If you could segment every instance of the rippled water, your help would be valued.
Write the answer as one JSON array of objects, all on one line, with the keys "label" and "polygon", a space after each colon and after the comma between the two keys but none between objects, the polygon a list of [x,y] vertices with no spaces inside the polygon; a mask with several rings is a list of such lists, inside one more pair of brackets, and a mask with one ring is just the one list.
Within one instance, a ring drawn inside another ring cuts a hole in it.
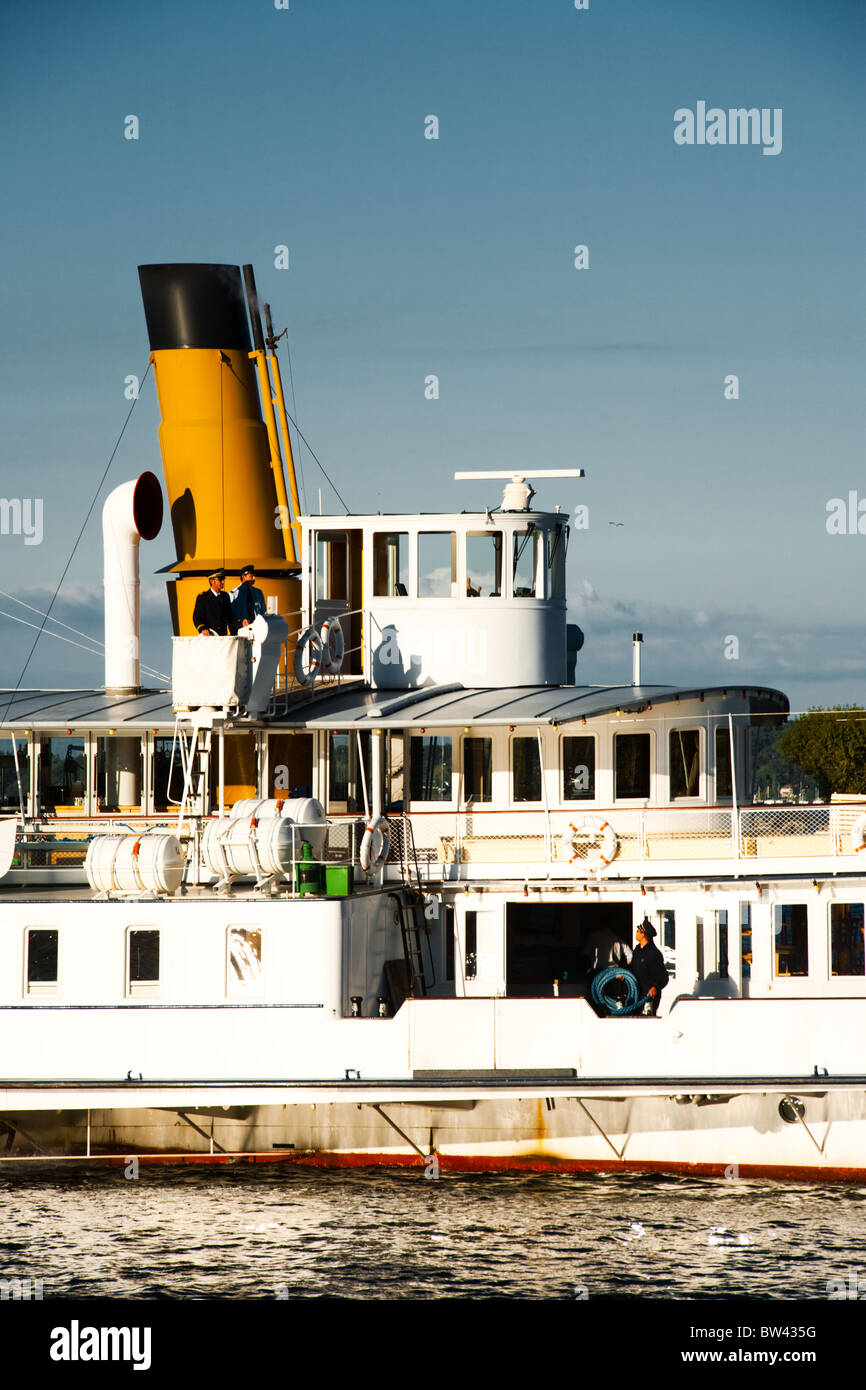
[{"label": "rippled water", "polygon": [[213,1172],[141,1168],[138,1179],[128,1180],[116,1169],[61,1175],[0,1171],[0,1278],[42,1278],[45,1297],[256,1299],[311,1297],[434,1299],[444,1297],[573,1299],[585,1290],[588,1297],[641,1295],[657,1298],[827,1298],[827,1280],[862,1272],[866,1289],[866,1188],[638,1175],[495,1175],[444,1173],[433,1182],[420,1171],[257,1169],[246,1167]]}]

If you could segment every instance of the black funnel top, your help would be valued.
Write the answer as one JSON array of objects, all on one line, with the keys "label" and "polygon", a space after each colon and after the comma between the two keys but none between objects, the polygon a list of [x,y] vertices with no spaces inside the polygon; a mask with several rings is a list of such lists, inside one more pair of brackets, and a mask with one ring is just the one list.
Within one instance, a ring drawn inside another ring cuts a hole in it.
[{"label": "black funnel top", "polygon": [[151,351],[185,348],[211,348],[251,350],[251,346],[242,279],[239,267],[228,265],[183,263],[138,266]]}]

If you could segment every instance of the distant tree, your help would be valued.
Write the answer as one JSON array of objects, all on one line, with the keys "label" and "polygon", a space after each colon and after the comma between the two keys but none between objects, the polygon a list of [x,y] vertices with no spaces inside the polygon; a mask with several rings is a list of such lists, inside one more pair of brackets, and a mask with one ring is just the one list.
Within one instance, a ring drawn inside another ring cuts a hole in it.
[{"label": "distant tree", "polygon": [[832,792],[858,794],[866,793],[866,710],[858,706],[845,707],[837,706],[830,709],[814,708],[791,723],[779,739],[779,749],[783,755],[793,760],[816,780],[822,797],[826,800]]}]

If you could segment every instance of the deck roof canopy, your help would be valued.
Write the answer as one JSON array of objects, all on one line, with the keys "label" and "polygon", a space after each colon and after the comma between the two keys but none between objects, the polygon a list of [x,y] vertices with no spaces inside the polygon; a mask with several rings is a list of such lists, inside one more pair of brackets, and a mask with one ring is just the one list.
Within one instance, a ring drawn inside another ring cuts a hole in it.
[{"label": "deck roof canopy", "polygon": [[[783,693],[762,687],[681,687],[668,685],[576,686],[531,686],[504,688],[467,688],[451,685],[411,691],[372,690],[366,685],[351,683],[338,688],[289,695],[289,709],[273,718],[259,721],[236,720],[230,728],[259,727],[309,729],[456,727],[559,725],[616,713],[633,714],[678,701],[730,699],[731,709],[741,717],[744,703],[750,715],[782,721],[790,708]],[[0,692],[0,728],[45,729],[90,728],[130,732],[155,728],[172,729],[175,721],[170,692],[152,690],[129,696],[108,695],[103,689]]]}]

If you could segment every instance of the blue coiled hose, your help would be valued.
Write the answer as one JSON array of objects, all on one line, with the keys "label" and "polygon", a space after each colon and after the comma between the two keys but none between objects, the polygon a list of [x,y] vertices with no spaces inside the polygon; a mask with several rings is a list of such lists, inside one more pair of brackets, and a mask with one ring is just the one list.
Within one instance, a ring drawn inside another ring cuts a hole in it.
[{"label": "blue coiled hose", "polygon": [[[594,1003],[609,1015],[628,1015],[633,1013],[645,1003],[648,995],[639,998],[639,988],[636,977],[630,971],[623,967],[610,966],[601,971],[592,981],[591,992]],[[622,980],[626,987],[626,999],[622,1004],[607,997],[604,990],[613,980]]]}]

